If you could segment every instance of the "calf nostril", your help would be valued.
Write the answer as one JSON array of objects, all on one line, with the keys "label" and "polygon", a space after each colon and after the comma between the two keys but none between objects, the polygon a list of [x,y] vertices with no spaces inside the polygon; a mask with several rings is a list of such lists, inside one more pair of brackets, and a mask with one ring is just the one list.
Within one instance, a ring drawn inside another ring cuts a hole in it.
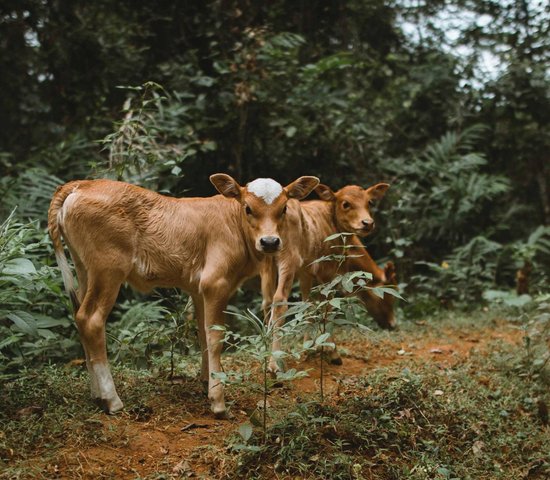
[{"label": "calf nostril", "polygon": [[372,220],[367,219],[363,219],[362,222],[363,225],[368,227],[369,226],[374,226],[374,221]]},{"label": "calf nostril", "polygon": [[260,245],[263,247],[271,248],[278,247],[280,244],[280,238],[273,236],[269,236],[265,237],[260,238]]}]

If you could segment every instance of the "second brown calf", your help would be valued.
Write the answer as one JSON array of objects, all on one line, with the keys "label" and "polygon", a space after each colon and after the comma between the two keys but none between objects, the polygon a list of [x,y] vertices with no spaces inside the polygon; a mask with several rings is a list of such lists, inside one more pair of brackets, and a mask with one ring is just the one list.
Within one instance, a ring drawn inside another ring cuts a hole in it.
[{"label": "second brown calf", "polygon": [[[383,197],[390,185],[381,183],[366,189],[358,186],[347,186],[334,193],[327,185],[319,185],[315,190],[322,199],[302,202],[289,201],[287,215],[290,228],[287,231],[286,248],[282,249],[263,271],[262,280],[262,290],[265,308],[272,304],[270,319],[277,327],[282,325],[288,297],[295,277],[299,279],[303,299],[307,301],[313,284],[329,282],[338,274],[347,271],[365,270],[373,274],[373,285],[387,284],[395,279],[392,265],[388,265],[385,270],[380,269],[372,260],[358,238],[366,236],[374,230],[374,222],[370,210],[373,203]],[[383,299],[379,299],[371,292],[363,292],[361,298],[378,323],[390,328],[396,326],[393,311],[393,297],[386,294]],[[362,253],[360,257],[353,258],[348,256],[343,266],[337,260],[314,262],[319,258],[330,255],[349,256],[349,250],[343,247],[341,238],[325,241],[327,237],[339,232],[354,233],[348,243],[355,245],[355,254]],[[274,335],[273,351],[281,350],[280,336]],[[272,358],[269,366],[273,373],[280,368]]]}]

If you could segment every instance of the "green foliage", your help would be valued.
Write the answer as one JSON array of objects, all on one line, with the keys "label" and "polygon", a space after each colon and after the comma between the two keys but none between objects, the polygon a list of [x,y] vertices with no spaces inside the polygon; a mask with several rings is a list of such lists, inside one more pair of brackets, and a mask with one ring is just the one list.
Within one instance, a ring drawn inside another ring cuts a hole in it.
[{"label": "green foliage", "polygon": [[549,259],[550,255],[550,227],[541,225],[540,224],[528,237],[525,241],[518,241],[511,245],[513,258],[517,261],[516,267],[521,267],[526,262],[535,263],[535,268],[538,266],[544,268],[545,261],[537,262],[543,258]]},{"label": "green foliage", "polygon": [[[505,303],[523,302],[509,295],[516,268],[532,263],[531,298],[547,290],[549,269],[550,175],[547,152],[550,148],[550,94],[548,78],[548,25],[545,7],[536,2],[349,2],[297,5],[289,1],[219,3],[118,1],[64,2],[9,2],[0,9],[0,102],[0,218],[7,218],[16,206],[16,214],[3,225],[0,292],[3,368],[13,368],[47,358],[64,360],[77,351],[58,271],[51,264],[51,251],[43,229],[50,196],[63,180],[109,175],[171,194],[213,195],[208,175],[225,170],[244,182],[256,177],[270,176],[284,182],[303,174],[317,174],[334,189],[348,183],[366,185],[383,180],[393,183],[385,204],[389,214],[377,220],[379,234],[368,241],[375,258],[397,257],[399,279],[408,286],[408,311],[420,315],[444,305],[470,305],[491,296]],[[159,358],[156,351],[168,348],[170,357],[193,349],[182,311],[164,295],[157,301],[143,301],[125,290],[121,308],[113,312],[110,333],[116,358],[144,365]],[[359,278],[340,277],[320,295],[316,313],[331,325],[356,320],[358,308],[330,292],[357,288]],[[497,66],[484,70],[482,59]],[[451,26],[449,18],[463,19]]]},{"label": "green foliage", "polygon": [[431,282],[429,277],[425,275],[414,276],[413,281],[419,285],[421,289],[436,294],[442,299],[459,301],[465,303],[473,299],[480,300],[483,288],[494,284],[498,265],[502,251],[501,245],[482,236],[475,237],[464,246],[456,248],[450,256],[440,264],[418,262],[427,266],[432,272],[436,273],[435,284]]},{"label": "green foliage", "polygon": [[[538,463],[540,452],[548,447],[548,437],[537,423],[535,400],[540,392],[536,386],[523,385],[521,380],[504,372],[494,374],[487,386],[483,386],[487,372],[482,366],[486,360],[479,356],[470,364],[441,372],[428,366],[420,367],[414,373],[406,369],[398,373],[380,370],[365,380],[347,384],[336,401],[327,405],[310,402],[295,406],[268,429],[266,445],[255,451],[239,452],[236,460],[237,470],[229,474],[227,478],[262,477],[267,474],[266,466],[272,465],[278,474],[286,476],[311,476],[317,478],[406,478],[417,479],[440,478],[508,478],[515,476],[529,464],[537,465],[537,473],[548,474],[550,466],[547,458]],[[518,441],[523,447],[518,450]]]},{"label": "green foliage", "polygon": [[[420,273],[412,276],[412,280],[417,286],[418,291],[435,296],[448,307],[450,302],[458,302],[462,305],[471,305],[472,300],[478,302],[483,298],[489,301],[500,301],[509,306],[521,306],[529,303],[532,298],[528,295],[518,296],[515,292],[495,290],[502,279],[512,280],[517,268],[522,267],[527,261],[532,267],[533,272],[530,278],[531,291],[545,291],[548,281],[549,249],[548,238],[549,232],[547,227],[539,226],[525,240],[521,240],[505,245],[482,236],[476,236],[464,246],[458,247],[439,264],[432,262],[420,262],[416,264],[428,267],[429,272]],[[516,262],[509,262],[512,258]]]},{"label": "green foliage", "polygon": [[474,221],[481,215],[486,213],[489,202],[496,200],[509,190],[510,186],[509,180],[502,176],[483,173],[482,168],[488,163],[483,154],[475,151],[476,144],[483,135],[484,127],[474,126],[460,133],[449,132],[436,142],[428,146],[422,154],[405,163],[398,161],[389,164],[388,169],[399,177],[399,199],[396,206],[397,214],[390,217],[393,236],[399,239],[407,238],[408,244],[421,244],[425,242],[435,242],[437,253],[460,245],[484,228],[484,224]]},{"label": "green foliage", "polygon": [[3,200],[0,210],[0,216],[7,216],[14,208],[18,217],[24,219],[30,219],[44,221],[46,220],[48,208],[53,194],[56,188],[64,182],[41,167],[35,167],[26,170],[16,177],[12,177],[6,176],[0,180],[0,195]]},{"label": "green foliage", "polygon": [[[156,188],[161,180],[164,188],[173,187],[182,172],[182,163],[188,158],[193,158],[201,152],[210,152],[216,150],[216,143],[211,140],[201,139],[191,124],[181,129],[181,125],[191,121],[197,114],[197,106],[186,105],[188,99],[184,96],[175,93],[172,97],[159,85],[153,82],[148,82],[139,87],[124,87],[131,92],[123,106],[124,119],[116,125],[116,130],[104,138],[101,142],[109,153],[107,172],[111,171],[120,179]],[[174,175],[177,179],[169,178]]]},{"label": "green foliage", "polygon": [[506,353],[499,359],[501,368],[510,371],[515,375],[528,378],[532,382],[540,384],[543,388],[547,388],[550,383],[550,351],[547,344],[550,339],[550,294],[545,294],[538,296],[525,295],[517,296],[511,292],[490,290],[484,293],[484,298],[495,304],[499,304],[517,314],[520,314],[521,324],[520,326],[523,332],[523,355],[514,355],[510,353]]},{"label": "green foliage", "polygon": [[12,213],[0,226],[0,377],[9,376],[25,365],[32,365],[38,362],[61,360],[67,359],[77,348],[74,329],[68,314],[67,300],[60,301],[63,296],[59,273],[57,269],[40,263],[48,255],[49,243],[43,231],[38,227],[36,222],[25,224],[19,223]]}]

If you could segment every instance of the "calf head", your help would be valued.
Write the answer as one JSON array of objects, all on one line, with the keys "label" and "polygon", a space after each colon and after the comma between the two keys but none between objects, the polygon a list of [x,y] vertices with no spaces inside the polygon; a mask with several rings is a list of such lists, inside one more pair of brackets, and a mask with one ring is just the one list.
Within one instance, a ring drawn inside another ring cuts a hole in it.
[{"label": "calf head", "polygon": [[353,233],[364,238],[374,230],[375,224],[370,209],[376,201],[382,199],[390,185],[386,183],[379,183],[366,189],[359,186],[352,185],[346,186],[334,193],[327,185],[318,185],[315,190],[321,199],[333,203],[334,213],[334,217],[339,231]]},{"label": "calf head", "polygon": [[261,253],[275,253],[282,248],[281,232],[285,225],[285,217],[288,199],[303,199],[320,183],[317,177],[305,176],[299,178],[285,187],[281,186],[278,182],[267,178],[259,178],[249,183],[243,187],[229,175],[223,174],[215,174],[209,178],[219,192],[226,197],[236,199],[241,205],[241,212],[243,225],[247,226],[256,250]]}]

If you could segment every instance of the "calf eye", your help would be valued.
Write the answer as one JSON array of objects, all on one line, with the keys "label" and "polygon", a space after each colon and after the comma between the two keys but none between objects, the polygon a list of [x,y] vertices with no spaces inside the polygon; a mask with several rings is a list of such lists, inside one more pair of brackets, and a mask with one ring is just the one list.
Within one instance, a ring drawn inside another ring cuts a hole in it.
[{"label": "calf eye", "polygon": [[369,200],[368,204],[370,207],[374,207],[376,204],[376,202],[375,201],[371,199],[372,200]]},{"label": "calf eye", "polygon": [[351,206],[349,202],[345,201],[342,202],[342,207],[344,210],[348,210]]},{"label": "calf eye", "polygon": [[281,215],[285,215],[287,211],[287,207],[286,204],[282,211]]},{"label": "calf eye", "polygon": [[245,205],[245,212],[247,215],[251,215],[252,213],[252,212],[251,208],[247,205]]}]

